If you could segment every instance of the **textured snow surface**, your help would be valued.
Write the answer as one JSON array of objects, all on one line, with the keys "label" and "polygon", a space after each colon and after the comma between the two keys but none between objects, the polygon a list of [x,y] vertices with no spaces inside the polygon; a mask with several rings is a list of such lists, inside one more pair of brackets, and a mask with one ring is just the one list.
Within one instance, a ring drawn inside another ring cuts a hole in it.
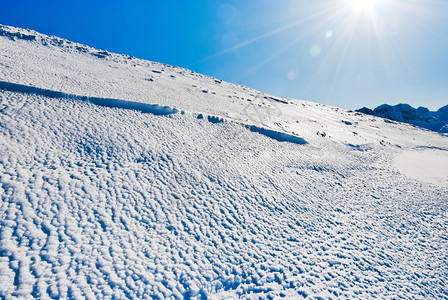
[{"label": "textured snow surface", "polygon": [[[178,68],[101,51],[31,31],[3,26],[0,32],[0,298],[116,298],[233,299],[237,298],[336,299],[342,298],[365,299],[439,299],[448,297],[448,176],[434,162],[446,163],[448,140],[446,136],[375,117],[318,104],[270,95]],[[433,176],[415,177],[420,162],[425,173]]]}]

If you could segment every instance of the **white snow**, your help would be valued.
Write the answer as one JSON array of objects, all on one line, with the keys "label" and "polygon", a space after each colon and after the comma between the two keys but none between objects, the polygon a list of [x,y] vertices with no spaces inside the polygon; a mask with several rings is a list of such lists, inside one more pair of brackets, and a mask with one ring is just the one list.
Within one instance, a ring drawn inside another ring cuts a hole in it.
[{"label": "white snow", "polygon": [[441,184],[448,187],[448,149],[444,150],[434,149],[428,149],[426,150],[412,150],[404,152],[396,157],[396,165],[400,172],[413,179],[434,184]]},{"label": "white snow", "polygon": [[98,50],[57,38],[22,29],[0,26],[0,298],[79,298],[230,299],[239,298],[334,299],[338,298],[375,299],[438,299],[448,297],[448,213],[448,176],[442,166],[447,162],[448,136],[321,104],[274,96],[179,68]]}]

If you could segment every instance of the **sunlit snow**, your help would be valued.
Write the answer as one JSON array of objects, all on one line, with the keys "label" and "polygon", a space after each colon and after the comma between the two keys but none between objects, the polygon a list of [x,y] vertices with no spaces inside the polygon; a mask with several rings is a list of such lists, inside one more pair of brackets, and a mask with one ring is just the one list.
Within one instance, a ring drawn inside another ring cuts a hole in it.
[{"label": "sunlit snow", "polygon": [[234,299],[238,298],[267,299],[344,299],[439,299],[448,297],[448,213],[448,176],[445,169],[448,146],[448,136],[405,124],[321,104],[275,96],[175,67],[99,50],[27,30],[0,25],[0,299],[27,298]]},{"label": "sunlit snow", "polygon": [[425,182],[437,184],[448,185],[448,149],[441,150],[439,149],[428,149],[430,150],[410,151],[404,152],[397,156],[396,163],[398,169],[407,176],[413,179]]}]

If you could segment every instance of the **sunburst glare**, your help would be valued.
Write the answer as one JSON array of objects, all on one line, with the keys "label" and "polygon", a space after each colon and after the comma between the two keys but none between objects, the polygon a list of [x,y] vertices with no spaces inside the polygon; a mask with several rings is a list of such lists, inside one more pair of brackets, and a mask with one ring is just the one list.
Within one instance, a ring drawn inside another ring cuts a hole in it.
[{"label": "sunburst glare", "polygon": [[376,6],[380,4],[385,4],[383,3],[387,1],[385,0],[347,0],[350,7],[356,11],[357,12],[366,12],[370,13],[374,10]]},{"label": "sunburst glare", "polygon": [[[236,37],[232,42],[215,48],[213,52],[195,62],[193,66],[210,65],[209,61],[239,61],[237,74],[241,80],[250,84],[253,78],[265,73],[266,78],[282,78],[287,80],[288,85],[279,80],[270,82],[272,91],[279,93],[289,90],[299,90],[301,95],[311,95],[320,101],[340,97],[341,101],[349,101],[341,95],[359,92],[376,101],[379,86],[400,95],[405,95],[410,87],[417,86],[417,79],[423,76],[419,69],[427,67],[414,59],[419,55],[427,55],[435,50],[431,48],[432,40],[422,31],[440,33],[446,27],[445,0],[361,0],[279,0],[283,5],[268,4],[262,9],[257,9],[257,15],[252,14],[253,9],[258,6],[244,6],[245,10],[234,9],[242,15],[251,17],[229,24],[226,20],[223,36],[227,37],[229,32]],[[357,101],[358,97],[352,96],[351,101]],[[400,90],[396,87],[407,87]],[[418,42],[425,39],[426,43]],[[230,70],[226,67],[223,72]]]}]

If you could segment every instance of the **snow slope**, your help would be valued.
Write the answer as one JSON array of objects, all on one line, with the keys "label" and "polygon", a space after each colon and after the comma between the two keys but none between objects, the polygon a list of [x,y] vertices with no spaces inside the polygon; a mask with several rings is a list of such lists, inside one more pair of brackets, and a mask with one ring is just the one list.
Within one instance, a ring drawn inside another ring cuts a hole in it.
[{"label": "snow slope", "polygon": [[[319,104],[274,96],[179,68],[102,51],[32,31],[5,26],[0,26],[0,294],[2,298],[153,298],[196,299],[275,298],[298,299],[374,298],[437,299],[448,297],[448,215],[447,136],[371,116]],[[422,161],[431,161],[420,168],[411,167]]]}]

